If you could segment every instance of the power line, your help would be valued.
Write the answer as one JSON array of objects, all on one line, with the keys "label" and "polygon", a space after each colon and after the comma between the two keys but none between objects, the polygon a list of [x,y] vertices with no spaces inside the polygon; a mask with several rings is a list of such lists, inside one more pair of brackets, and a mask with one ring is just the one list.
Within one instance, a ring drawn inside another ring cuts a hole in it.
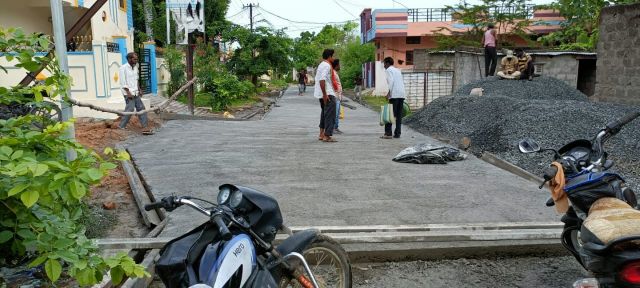
[{"label": "power line", "polygon": [[226,17],[229,18],[229,19],[235,17],[239,15],[245,11],[247,10],[243,7],[240,11],[231,16]]},{"label": "power line", "polygon": [[394,2],[398,4],[399,4],[405,8],[410,9],[402,3],[398,1],[394,0],[391,1]]},{"label": "power line", "polygon": [[350,20],[335,22],[336,21],[324,22],[320,22],[300,21],[292,20],[276,14],[271,12],[267,10],[262,7],[257,7],[260,9],[265,12],[283,20],[293,23],[304,24],[319,24],[323,25],[334,24],[342,24],[357,20],[358,19],[352,20],[354,19]]},{"label": "power line", "polygon": [[352,16],[352,17],[357,18],[356,16],[349,11],[344,7],[336,0],[334,0],[334,3],[344,10],[346,12]]}]

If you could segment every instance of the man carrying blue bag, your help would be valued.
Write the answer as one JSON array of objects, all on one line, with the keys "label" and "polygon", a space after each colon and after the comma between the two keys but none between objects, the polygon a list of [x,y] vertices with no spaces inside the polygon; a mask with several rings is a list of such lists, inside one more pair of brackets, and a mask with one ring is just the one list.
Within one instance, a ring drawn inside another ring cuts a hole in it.
[{"label": "man carrying blue bag", "polygon": [[385,139],[400,138],[401,134],[401,128],[403,113],[403,104],[405,97],[405,91],[402,74],[400,70],[393,66],[394,62],[393,58],[387,56],[383,61],[386,72],[386,77],[389,88],[389,91],[387,95],[387,99],[392,106],[393,115],[395,118],[395,129],[392,137],[392,129],[393,121],[385,121],[385,134],[379,138]]}]

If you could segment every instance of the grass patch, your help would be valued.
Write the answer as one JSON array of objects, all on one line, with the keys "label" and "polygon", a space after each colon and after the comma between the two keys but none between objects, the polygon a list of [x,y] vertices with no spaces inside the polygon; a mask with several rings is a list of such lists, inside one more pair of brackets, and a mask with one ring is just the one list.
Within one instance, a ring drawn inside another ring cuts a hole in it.
[{"label": "grass patch", "polygon": [[254,97],[245,98],[241,99],[236,99],[232,100],[228,108],[231,109],[252,105],[256,103],[261,101],[259,97],[254,96]]},{"label": "grass patch", "polygon": [[[380,112],[380,106],[382,106],[388,103],[388,101],[386,97],[382,96],[364,96],[363,99],[365,103],[375,111]],[[405,115],[404,113],[403,117],[407,117],[411,115],[413,111],[406,112],[405,110]]]},{"label": "grass patch", "polygon": [[383,96],[364,96],[363,98],[364,102],[374,110],[378,112],[380,112],[380,106],[387,104],[388,102],[387,98]]},{"label": "grass patch", "polygon": [[[211,107],[211,97],[207,94],[198,93],[194,95],[194,106],[197,107]],[[177,99],[177,101],[182,103],[188,105],[188,96],[186,94],[179,96]]]}]

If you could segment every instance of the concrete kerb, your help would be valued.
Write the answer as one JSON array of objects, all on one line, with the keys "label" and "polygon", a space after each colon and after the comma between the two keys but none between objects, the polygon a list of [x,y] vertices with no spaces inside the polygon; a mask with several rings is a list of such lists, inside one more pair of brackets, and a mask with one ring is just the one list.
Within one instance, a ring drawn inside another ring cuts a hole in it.
[{"label": "concrete kerb", "polygon": [[[343,245],[354,263],[419,260],[431,260],[449,258],[474,257],[483,257],[499,255],[510,256],[543,254],[548,255],[567,255],[558,240],[561,230],[562,224],[549,222],[524,222],[520,223],[473,223],[451,224],[409,225],[330,226],[310,227],[290,227],[294,232],[312,228],[330,236]],[[104,249],[159,249],[172,238],[139,238],[137,239],[98,239],[98,245]],[[287,235],[283,233],[276,238],[276,244],[285,239]],[[141,182],[146,183],[142,177],[140,173]],[[132,166],[136,165],[132,158]]]}]

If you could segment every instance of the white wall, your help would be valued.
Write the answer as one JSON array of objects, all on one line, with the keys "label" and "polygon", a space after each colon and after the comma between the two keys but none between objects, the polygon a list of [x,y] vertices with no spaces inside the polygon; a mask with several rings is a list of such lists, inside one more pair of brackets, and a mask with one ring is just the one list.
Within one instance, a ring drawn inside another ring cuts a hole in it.
[{"label": "white wall", "polygon": [[386,75],[384,67],[382,62],[380,61],[376,61],[375,64],[375,82],[376,86],[372,94],[372,95],[377,96],[386,96],[389,90],[388,85],[386,79]]},{"label": "white wall", "polygon": [[158,89],[157,94],[160,96],[171,96],[167,94],[168,84],[170,80],[170,73],[167,64],[165,63],[165,59],[160,57],[156,57],[157,65],[157,77]]}]

